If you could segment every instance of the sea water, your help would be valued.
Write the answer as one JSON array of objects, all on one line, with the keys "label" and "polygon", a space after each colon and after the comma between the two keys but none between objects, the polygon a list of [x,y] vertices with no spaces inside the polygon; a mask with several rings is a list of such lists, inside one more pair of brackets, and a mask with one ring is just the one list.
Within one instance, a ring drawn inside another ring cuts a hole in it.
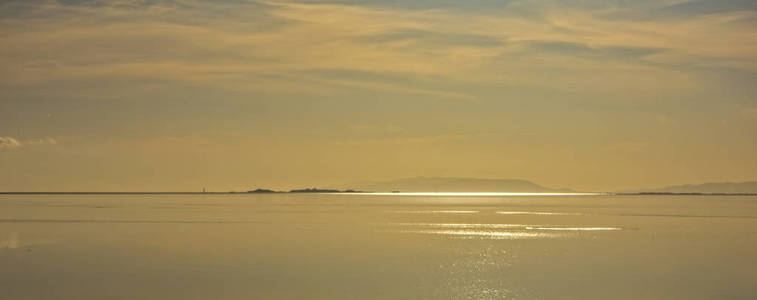
[{"label": "sea water", "polygon": [[320,194],[209,194],[205,195],[0,195],[0,299],[757,299],[757,196],[494,195]]}]

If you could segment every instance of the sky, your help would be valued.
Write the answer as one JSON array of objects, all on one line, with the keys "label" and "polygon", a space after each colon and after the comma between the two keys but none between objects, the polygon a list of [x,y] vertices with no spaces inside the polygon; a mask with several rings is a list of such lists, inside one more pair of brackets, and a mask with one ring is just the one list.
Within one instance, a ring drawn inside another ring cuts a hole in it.
[{"label": "sky", "polygon": [[520,178],[551,187],[566,187],[586,191],[608,191],[700,182],[757,180],[757,2],[750,0],[608,0],[410,1],[376,0],[353,1],[45,0],[0,0],[0,191],[199,191],[204,187],[212,191],[245,190],[258,187],[282,189],[420,176],[437,177]]}]

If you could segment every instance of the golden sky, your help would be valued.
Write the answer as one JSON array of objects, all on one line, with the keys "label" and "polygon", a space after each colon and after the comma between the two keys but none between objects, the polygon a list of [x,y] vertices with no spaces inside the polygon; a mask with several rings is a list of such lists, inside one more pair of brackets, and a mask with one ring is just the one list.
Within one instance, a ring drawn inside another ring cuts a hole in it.
[{"label": "golden sky", "polygon": [[46,0],[16,1],[0,2],[0,191],[93,191],[242,190],[255,187],[285,188],[332,185],[355,181],[431,176],[527,179],[546,186],[601,191],[699,182],[757,180],[757,3],[743,0],[618,0],[402,1],[384,0],[344,1]]}]

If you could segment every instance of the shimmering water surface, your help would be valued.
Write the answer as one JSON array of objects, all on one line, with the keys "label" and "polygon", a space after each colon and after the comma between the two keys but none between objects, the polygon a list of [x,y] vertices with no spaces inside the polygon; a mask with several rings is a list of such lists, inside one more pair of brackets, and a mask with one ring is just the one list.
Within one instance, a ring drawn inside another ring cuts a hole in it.
[{"label": "shimmering water surface", "polygon": [[243,194],[230,195],[0,195],[0,299],[419,299],[757,299],[757,197],[740,196],[468,195]]}]

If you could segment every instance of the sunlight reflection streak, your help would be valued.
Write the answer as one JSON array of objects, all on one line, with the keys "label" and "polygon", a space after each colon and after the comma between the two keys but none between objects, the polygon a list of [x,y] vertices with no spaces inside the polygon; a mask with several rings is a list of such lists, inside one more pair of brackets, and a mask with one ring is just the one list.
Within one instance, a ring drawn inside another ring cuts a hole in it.
[{"label": "sunlight reflection streak", "polygon": [[397,226],[418,227],[428,227],[451,228],[526,228],[530,226],[532,227],[537,225],[515,224],[478,224],[456,223],[389,223],[389,225]]},{"label": "sunlight reflection streak", "polygon": [[418,214],[474,214],[479,213],[479,211],[467,210],[441,210],[437,211],[433,210],[403,210],[399,211],[390,211],[393,213],[397,213]]},{"label": "sunlight reflection streak", "polygon": [[621,230],[621,228],[611,227],[526,227],[526,229],[531,230],[544,230],[565,231],[606,231]]},{"label": "sunlight reflection streak", "polygon": [[582,215],[578,213],[572,213],[552,212],[539,212],[519,211],[498,211],[497,214],[510,215]]},{"label": "sunlight reflection streak", "polygon": [[406,230],[405,233],[413,233],[426,234],[443,235],[456,236],[475,237],[497,239],[515,239],[538,238],[546,238],[555,237],[555,235],[542,233],[520,232],[508,232],[486,231],[464,230]]}]

